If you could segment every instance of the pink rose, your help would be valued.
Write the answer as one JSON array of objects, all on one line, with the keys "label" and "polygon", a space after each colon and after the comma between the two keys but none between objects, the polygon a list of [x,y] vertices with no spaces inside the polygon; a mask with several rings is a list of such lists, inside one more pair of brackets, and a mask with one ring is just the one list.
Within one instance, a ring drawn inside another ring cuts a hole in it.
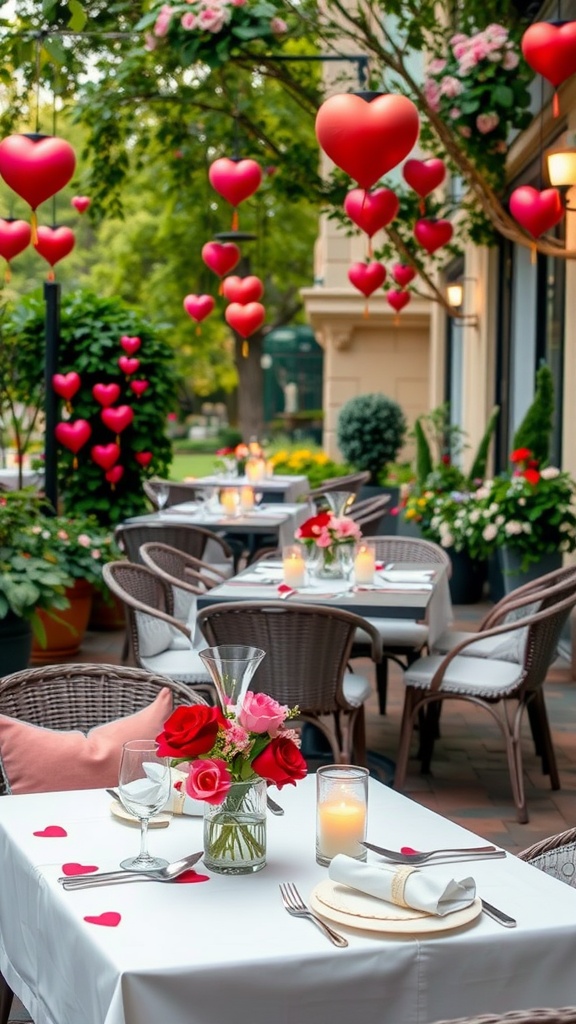
[{"label": "pink rose", "polygon": [[255,693],[248,691],[244,698],[241,711],[238,716],[239,723],[249,731],[260,734],[268,732],[271,736],[275,736],[286,719],[288,708],[279,704],[276,700],[263,693]]},{"label": "pink rose", "polygon": [[198,24],[198,20],[196,16],[192,12],[188,12],[183,15],[181,19],[181,23],[182,27],[186,30],[193,30],[197,28]]},{"label": "pink rose", "polygon": [[225,16],[223,10],[214,8],[206,8],[200,12],[198,19],[198,25],[200,29],[209,31],[216,33],[222,29],[225,23]]},{"label": "pink rose", "polygon": [[152,33],[148,33],[145,37],[145,43],[144,48],[150,52],[156,49],[158,44],[156,37]]},{"label": "pink rose", "polygon": [[286,33],[288,28],[287,24],[282,18],[278,17],[273,17],[270,23],[270,27],[273,33],[277,35],[281,35]]},{"label": "pink rose", "polygon": [[498,115],[494,113],[490,114],[481,114],[476,117],[476,126],[481,134],[487,134],[496,128],[500,121],[500,119]]},{"label": "pink rose", "polygon": [[160,11],[154,26],[153,32],[156,37],[164,37],[167,33],[169,29],[171,21],[173,9],[170,5],[164,4]]},{"label": "pink rose", "polygon": [[192,763],[185,784],[187,794],[195,799],[202,800],[212,804],[219,804],[223,802],[231,786],[231,777],[227,765],[223,760],[215,758],[213,759],[197,760]]},{"label": "pink rose", "polygon": [[519,62],[519,57],[513,50],[507,49],[504,54],[502,65],[504,69],[509,70],[513,70],[518,66]]}]

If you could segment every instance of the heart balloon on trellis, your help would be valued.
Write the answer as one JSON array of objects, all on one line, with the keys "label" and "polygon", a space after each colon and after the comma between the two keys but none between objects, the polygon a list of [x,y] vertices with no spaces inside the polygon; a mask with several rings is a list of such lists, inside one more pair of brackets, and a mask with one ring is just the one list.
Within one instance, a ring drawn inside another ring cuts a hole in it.
[{"label": "heart balloon on trellis", "polygon": [[70,371],[65,374],[56,373],[52,377],[52,387],[57,394],[68,402],[72,399],[79,389],[81,385],[81,379],[79,374],[75,371]]},{"label": "heart balloon on trellis", "polygon": [[92,430],[89,422],[83,419],[79,419],[75,421],[67,421],[58,423],[55,428],[55,435],[58,442],[65,447],[74,453],[73,468],[76,469],[78,465],[76,456],[79,450],[84,446],[91,436]]},{"label": "heart balloon on trellis", "polygon": [[115,443],[110,443],[106,445],[96,445],[91,448],[91,457],[94,462],[106,471],[111,469],[115,464],[120,456],[121,450],[119,445]]},{"label": "heart balloon on trellis", "polygon": [[243,358],[248,356],[248,338],[263,326],[266,313],[265,308],[260,302],[252,302],[247,304],[231,303],[226,307],[225,314],[226,322],[243,338],[242,351]]},{"label": "heart balloon on trellis", "polygon": [[150,386],[149,381],[145,380],[134,380],[130,382],[129,386],[133,393],[140,397],[147,391]]},{"label": "heart balloon on trellis", "polygon": [[402,171],[405,181],[422,199],[435,190],[445,180],[446,170],[444,162],[439,158],[430,158],[425,160],[409,159],[404,165]]},{"label": "heart balloon on trellis", "polygon": [[510,212],[517,222],[530,234],[536,238],[553,228],[564,216],[565,211],[559,191],[554,188],[539,191],[528,185],[515,189],[510,196],[509,205]]},{"label": "heart balloon on trellis", "polygon": [[207,243],[202,247],[201,254],[202,259],[206,266],[220,277],[223,277],[236,267],[240,259],[241,255],[239,247],[233,242],[229,242],[221,243],[212,241]]},{"label": "heart balloon on trellis", "polygon": [[141,451],[135,453],[134,456],[135,459],[142,468],[147,468],[152,461],[153,457],[153,453],[149,451]]},{"label": "heart balloon on trellis", "polygon": [[32,242],[36,242],[36,210],[39,205],[62,189],[72,178],[76,164],[75,154],[71,145],[62,138],[37,134],[16,134],[7,137],[0,142],[0,174],[8,186],[29,204],[32,210]]},{"label": "heart balloon on trellis", "polygon": [[409,291],[391,289],[386,294],[386,299],[390,306],[398,313],[407,306],[411,299],[411,295]]},{"label": "heart balloon on trellis", "polygon": [[120,405],[122,406],[104,408],[100,414],[103,422],[108,428],[118,434],[132,424],[134,417],[133,409],[127,405]]},{"label": "heart balloon on trellis", "polygon": [[381,263],[377,262],[366,263],[359,262],[352,264],[348,271],[348,277],[352,285],[360,291],[364,296],[369,297],[375,291],[384,284],[386,277],[386,269]]},{"label": "heart balloon on trellis", "polygon": [[395,282],[403,289],[416,277],[417,273],[416,269],[412,266],[400,263],[395,263],[392,268],[392,276]]},{"label": "heart balloon on trellis", "polygon": [[[559,24],[554,24],[547,22],[538,22],[531,25],[524,34],[521,43],[522,53],[529,66],[553,85],[555,89],[576,72],[576,21],[569,21]],[[553,111],[554,116],[559,115],[558,93],[554,92]]]},{"label": "heart balloon on trellis", "polygon": [[215,300],[212,295],[206,294],[197,295],[195,294],[188,294],[183,301],[183,306],[188,315],[197,323],[199,324],[211,314],[215,307]]},{"label": "heart balloon on trellis", "polygon": [[78,213],[83,214],[90,207],[91,203],[91,199],[86,196],[74,196],[71,200],[71,204],[73,208],[77,210]]},{"label": "heart balloon on trellis", "polygon": [[237,207],[256,192],[262,182],[262,170],[260,166],[255,160],[223,157],[216,160],[210,165],[208,174],[210,183],[217,193],[223,197],[234,209],[232,221],[232,230],[238,230],[238,218]]},{"label": "heart balloon on trellis", "polygon": [[414,234],[418,242],[429,254],[433,254],[436,250],[447,244],[451,240],[453,233],[453,227],[449,220],[422,219],[417,221],[414,227]]},{"label": "heart balloon on trellis", "polygon": [[118,358],[118,367],[128,376],[136,372],[140,366],[140,360],[126,356],[122,356]]},{"label": "heart balloon on trellis", "polygon": [[120,339],[120,345],[128,356],[133,356],[140,348],[142,343],[140,337],[124,335]]},{"label": "heart balloon on trellis", "polygon": [[105,479],[112,485],[112,489],[114,489],[116,484],[118,483],[123,476],[125,471],[124,467],[120,465],[114,465],[113,467],[105,472]]},{"label": "heart balloon on trellis", "polygon": [[7,282],[10,280],[10,261],[26,249],[30,243],[31,237],[31,227],[26,221],[9,218],[5,219],[0,218],[0,254],[6,261],[8,265],[6,269],[5,278]]},{"label": "heart balloon on trellis", "polygon": [[235,302],[243,305],[260,300],[264,293],[264,285],[260,278],[254,275],[250,275],[245,277],[233,276],[226,277],[222,283],[222,291],[225,298],[230,302]]},{"label": "heart balloon on trellis", "polygon": [[363,188],[368,189],[378,181],[383,175],[396,166],[409,154],[417,140],[419,131],[419,118],[416,106],[406,96],[390,94],[380,95],[368,102],[359,96],[348,93],[334,95],[324,102],[318,110],[315,127],[319,144],[329,158]]},{"label": "heart balloon on trellis", "polygon": [[[33,243],[34,247],[39,254],[52,268],[73,250],[75,243],[75,236],[73,231],[66,226],[50,227],[41,225],[37,229],[37,239]],[[52,269],[48,276],[49,280],[54,280],[54,273]]]},{"label": "heart balloon on trellis", "polygon": [[397,216],[399,209],[399,201],[393,190],[382,188],[370,193],[363,189],[354,189],[347,193],[344,203],[344,209],[349,218],[363,231],[371,238],[375,233],[388,225]]},{"label": "heart balloon on trellis", "polygon": [[116,383],[105,384],[97,383],[92,387],[92,393],[97,402],[104,407],[112,406],[119,399],[121,392],[121,387]]}]

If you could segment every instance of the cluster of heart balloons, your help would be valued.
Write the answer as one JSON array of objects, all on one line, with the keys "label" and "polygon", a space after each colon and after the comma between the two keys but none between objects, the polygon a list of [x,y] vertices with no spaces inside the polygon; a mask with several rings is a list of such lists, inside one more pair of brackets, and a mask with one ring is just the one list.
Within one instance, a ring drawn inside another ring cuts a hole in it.
[{"label": "cluster of heart balloons", "polygon": [[[120,434],[134,422],[134,410],[127,404],[115,405],[121,394],[121,387],[117,382],[97,383],[92,387],[92,396],[102,408],[100,415],[103,424],[116,434],[115,442],[91,447],[90,455],[93,461],[104,470],[105,479],[114,487],[123,477],[125,470],[118,462],[121,455]],[[73,468],[77,468],[77,454],[88,442],[92,434],[92,427],[88,420],[79,418],[75,420],[68,419],[57,424],[55,432],[58,442],[74,454]],[[81,385],[81,377],[75,370],[64,374],[55,374],[52,379],[52,385],[55,392],[66,401],[68,412],[72,412],[71,402]],[[118,358],[119,367],[128,377],[137,372],[141,362],[133,356],[141,348],[141,338],[124,335],[120,339],[120,344],[125,354]],[[151,386],[145,379],[134,379],[129,382],[129,387],[138,398]],[[135,461],[143,468],[148,468],[153,458],[153,453],[149,451],[134,452]]]},{"label": "cluster of heart balloons", "polygon": [[[75,233],[67,226],[37,226],[37,208],[67,185],[74,173],[76,162],[74,150],[68,142],[60,138],[36,134],[16,134],[7,137],[0,142],[0,175],[11,189],[29,204],[31,211],[31,222],[13,218],[0,219],[0,254],[7,262],[6,277],[10,277],[10,262],[28,247],[30,241],[38,253],[50,265],[49,280],[54,280],[54,266],[72,251],[75,243]],[[72,204],[80,213],[90,206],[89,197],[73,197]]]}]

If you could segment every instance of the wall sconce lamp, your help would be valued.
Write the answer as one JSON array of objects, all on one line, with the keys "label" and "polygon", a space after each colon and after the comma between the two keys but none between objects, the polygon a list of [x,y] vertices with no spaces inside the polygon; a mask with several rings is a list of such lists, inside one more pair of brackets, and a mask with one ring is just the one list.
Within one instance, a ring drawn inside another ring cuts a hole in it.
[{"label": "wall sconce lamp", "polygon": [[[544,154],[544,167],[551,186],[566,190],[576,185],[576,147],[559,148],[546,150]],[[566,205],[566,209],[572,211],[576,208]]]},{"label": "wall sconce lamp", "polygon": [[447,284],[446,295],[448,304],[452,309],[457,310],[461,308],[463,301],[463,295],[464,291],[462,282],[455,282]]},{"label": "wall sconce lamp", "polygon": [[475,314],[468,315],[461,312],[464,300],[464,282],[476,280],[473,278],[468,278],[464,277],[457,281],[449,282],[446,287],[446,299],[450,314],[458,323],[462,325],[478,327],[478,316]]}]

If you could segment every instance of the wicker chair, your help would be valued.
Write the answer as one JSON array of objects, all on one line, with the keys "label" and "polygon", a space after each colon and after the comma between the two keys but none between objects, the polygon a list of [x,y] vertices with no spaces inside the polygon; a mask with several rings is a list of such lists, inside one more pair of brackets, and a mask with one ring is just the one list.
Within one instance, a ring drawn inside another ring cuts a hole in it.
[{"label": "wicker chair", "polygon": [[[164,507],[167,508],[173,505],[197,500],[198,490],[193,483],[176,483],[166,480],[158,481],[164,484],[168,487],[168,498]],[[146,495],[149,499],[155,510],[159,508],[154,483],[149,481],[144,481],[143,485],[143,489]]]},{"label": "wicker chair", "polygon": [[532,845],[516,855],[521,859],[555,878],[571,886],[576,888],[576,827],[551,836]]},{"label": "wicker chair", "polygon": [[154,542],[150,542],[142,545],[140,549],[141,562],[175,587],[186,590],[193,594],[203,593],[228,579],[226,575],[202,560],[189,555],[166,544]]},{"label": "wicker chair", "polygon": [[357,494],[362,486],[368,482],[371,474],[367,471],[364,471],[337,477],[329,478],[323,481],[321,485],[309,492],[308,498],[314,500],[323,496],[326,492],[335,491],[346,491]]},{"label": "wicker chair", "polygon": [[159,521],[144,523],[124,523],[115,528],[115,538],[121,549],[127,556],[131,562],[140,562],[140,548],[142,544],[154,541],[168,545],[209,564],[228,579],[235,571],[234,554],[229,544],[217,534],[205,528],[185,523],[171,523]]},{"label": "wicker chair", "polygon": [[[448,654],[421,658],[406,670],[404,676],[406,691],[396,772],[395,787],[402,790],[405,780],[415,717],[420,711],[426,711],[427,725],[421,743],[422,771],[428,772],[435,738],[434,713],[444,700],[465,700],[486,709],[498,724],[504,737],[513,797],[519,823],[528,821],[523,779],[521,728],[523,712],[530,701],[537,703],[543,749],[552,788],[557,789],[560,785],[542,690],[550,664],[554,658],[561,630],[576,602],[576,568],[560,584],[538,591],[539,610],[471,636],[454,646]],[[519,659],[505,660],[503,656],[484,658],[466,656],[466,650],[471,644],[497,637],[505,637],[507,645],[513,632],[523,630],[523,648]],[[513,716],[508,713],[509,701],[517,702]]]},{"label": "wicker chair", "polygon": [[539,1008],[511,1011],[501,1014],[484,1014],[468,1017],[435,1022],[435,1024],[576,1024],[576,1007],[566,1007],[562,1008]]},{"label": "wicker chair", "polygon": [[373,498],[369,498],[359,502],[355,502],[348,510],[346,514],[349,518],[353,519],[361,529],[364,536],[373,536],[379,533],[383,520],[387,512],[387,508],[391,499],[389,495],[382,495]]},{"label": "wicker chair", "polygon": [[[383,659],[376,667],[376,678],[380,713],[384,714],[386,710],[388,679],[387,659],[391,659],[404,668],[419,657],[421,652],[428,642],[428,628],[426,623],[404,620],[379,618],[369,620],[379,630],[383,643]],[[371,536],[370,543],[374,546],[377,560],[387,563],[408,563],[444,566],[449,578],[453,569],[449,556],[441,546],[431,541],[400,536]],[[358,657],[366,653],[367,648],[366,639],[360,634],[357,638],[353,651]],[[404,634],[399,636],[399,629]]]},{"label": "wicker chair", "polygon": [[129,654],[135,664],[151,672],[155,672],[200,690],[210,702],[214,703],[215,693],[211,678],[193,645],[192,629],[174,616],[174,599],[172,587],[148,567],[130,562],[118,561],[107,563],[103,568],[103,577],[110,590],[122,601],[125,609]]},{"label": "wicker chair", "polygon": [[[335,608],[277,601],[243,602],[218,603],[199,612],[197,622],[209,645],[240,644],[256,646],[267,652],[251,683],[251,690],[266,692],[282,704],[300,706],[300,721],[311,723],[321,731],[329,743],[336,763],[365,763],[364,703],[372,689],[364,678],[347,670],[355,632],[364,621],[358,616]],[[377,661],[381,655],[381,642],[377,630],[366,622],[364,626],[372,641],[372,657]]]}]

